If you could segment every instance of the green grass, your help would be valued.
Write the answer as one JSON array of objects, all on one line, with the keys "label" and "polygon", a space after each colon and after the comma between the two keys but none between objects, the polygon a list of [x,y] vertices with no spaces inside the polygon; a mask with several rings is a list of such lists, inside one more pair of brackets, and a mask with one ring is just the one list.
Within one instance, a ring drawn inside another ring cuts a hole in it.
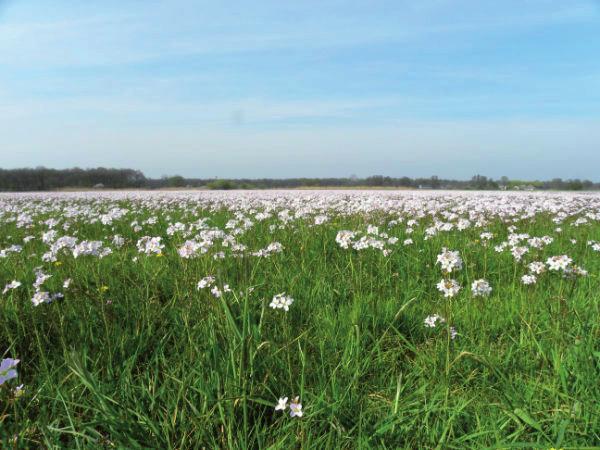
[{"label": "green grass", "polygon": [[[0,387],[0,438],[6,447],[89,448],[531,448],[580,448],[600,445],[600,356],[599,285],[600,255],[585,245],[588,239],[600,238],[600,224],[569,228],[557,235],[549,214],[516,223],[519,232],[535,236],[552,235],[556,240],[539,252],[540,258],[567,253],[591,275],[574,281],[553,273],[543,274],[535,286],[523,286],[519,280],[526,270],[506,252],[500,254],[478,242],[482,229],[442,232],[426,241],[422,235],[430,220],[422,221],[413,234],[414,245],[403,247],[404,225],[386,230],[401,240],[387,258],[379,250],[344,250],[335,243],[337,230],[357,230],[392,219],[385,214],[333,216],[329,223],[311,228],[303,219],[271,233],[268,228],[276,219],[258,222],[238,239],[255,251],[277,240],[285,250],[266,259],[256,257],[213,259],[211,253],[186,261],[176,253],[184,238],[165,235],[169,221],[161,214],[158,222],[135,234],[128,223],[159,213],[148,209],[107,226],[78,219],[67,233],[83,239],[108,241],[114,233],[126,238],[126,245],[105,258],[60,254],[58,264],[39,261],[47,247],[38,238],[48,228],[37,222],[32,229],[17,228],[13,222],[0,223],[0,249],[30,234],[38,237],[0,262],[0,287],[16,278],[24,285],[0,297],[0,357],[20,358],[19,378]],[[464,287],[458,296],[444,300],[435,286],[442,276],[435,259],[442,247],[460,251],[465,267],[454,276]],[[43,285],[49,292],[64,292],[66,298],[35,307],[31,304],[35,267],[41,265],[52,277]],[[138,254],[135,243],[141,235],[163,236],[164,257]],[[298,419],[274,410],[278,397],[298,395],[304,407],[304,416]],[[196,290],[197,281],[212,273],[220,287],[227,282],[234,291],[216,300],[207,289]],[[494,290],[489,298],[472,298],[469,285],[476,278],[487,278]],[[288,312],[268,308],[272,296],[283,291],[296,299]],[[221,208],[213,212],[199,210],[198,216],[210,217],[210,225],[222,227],[234,215]],[[506,239],[508,226],[496,218],[486,229],[495,233],[494,244]],[[426,329],[423,318],[435,312],[449,319],[445,325]],[[177,207],[167,207],[172,222],[198,219]],[[10,388],[23,382],[26,394],[15,400]],[[458,338],[449,340],[446,326],[456,326]],[[69,289],[61,289],[66,278],[74,279]]]}]

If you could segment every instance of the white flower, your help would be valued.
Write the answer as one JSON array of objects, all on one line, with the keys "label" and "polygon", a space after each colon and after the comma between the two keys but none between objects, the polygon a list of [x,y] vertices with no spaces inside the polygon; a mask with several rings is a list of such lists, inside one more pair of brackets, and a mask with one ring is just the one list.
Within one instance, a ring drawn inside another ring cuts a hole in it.
[{"label": "white flower", "polygon": [[522,259],[523,255],[529,251],[528,247],[518,246],[514,246],[516,247],[512,247],[511,252],[515,260],[519,261]]},{"label": "white flower", "polygon": [[136,245],[140,253],[144,253],[148,255],[153,254],[151,253],[157,254],[161,254],[164,246],[161,242],[162,237],[154,237],[144,236],[138,240]]},{"label": "white flower", "polygon": [[290,416],[293,417],[301,417],[303,416],[302,405],[299,401],[299,397],[295,397],[295,398],[290,404]]},{"label": "white flower", "polygon": [[376,226],[372,225],[368,225],[367,230],[367,234],[375,235],[376,237],[379,233],[379,228]]},{"label": "white flower", "polygon": [[36,291],[34,295],[31,300],[34,306],[38,306],[43,303],[50,303],[52,299],[51,298],[49,293],[44,291]]},{"label": "white flower", "polygon": [[81,255],[85,255],[100,256],[103,245],[102,241],[83,241],[76,245],[72,250],[73,257],[77,258]]},{"label": "white flower", "polygon": [[285,398],[279,398],[278,403],[275,407],[275,411],[284,411],[287,407],[288,397],[283,397]]},{"label": "white flower", "polygon": [[208,287],[212,286],[212,285],[215,281],[215,277],[211,276],[208,276],[203,278],[198,282],[197,287],[198,290]]},{"label": "white flower", "polygon": [[426,327],[432,328],[436,327],[436,322],[444,323],[445,321],[446,320],[442,317],[436,314],[435,314],[425,318],[424,322]]},{"label": "white flower", "polygon": [[443,248],[441,253],[437,256],[437,260],[436,264],[440,264],[442,270],[446,272],[450,273],[455,270],[460,270],[462,267],[462,260],[460,256],[458,251],[450,251],[445,248]]},{"label": "white flower", "polygon": [[274,309],[282,309],[287,312],[289,308],[294,301],[293,297],[286,296],[285,293],[281,293],[274,296],[269,306]]},{"label": "white flower", "polygon": [[112,240],[113,244],[114,245],[119,248],[123,246],[125,242],[125,239],[119,235],[115,235]]},{"label": "white flower", "polygon": [[314,221],[315,225],[320,225],[324,223],[328,220],[328,216],[324,215],[317,215],[319,216],[315,216]]},{"label": "white flower", "polygon": [[472,282],[471,289],[474,297],[475,296],[487,296],[491,293],[492,289],[488,282],[483,279],[479,279]]},{"label": "white flower", "polygon": [[348,249],[351,244],[352,244],[352,240],[355,236],[356,233],[352,231],[346,230],[342,230],[337,233],[335,240],[341,248]]},{"label": "white flower", "polygon": [[50,278],[52,277],[52,275],[44,274],[43,272],[39,271],[36,274],[36,280],[33,286],[38,291],[42,284]]},{"label": "white flower", "polygon": [[528,266],[529,271],[534,274],[539,274],[537,275],[544,273],[546,269],[546,267],[544,263],[539,261],[533,261],[535,262],[531,262]]},{"label": "white flower", "polygon": [[178,250],[178,254],[183,258],[189,259],[198,255],[199,251],[203,248],[201,244],[195,241],[187,240]]},{"label": "white flower", "polygon": [[63,288],[66,289],[68,289],[72,281],[72,279],[70,278],[66,280],[65,280],[63,284]]},{"label": "white flower", "polygon": [[548,259],[546,263],[551,271],[565,270],[569,265],[572,261],[572,259],[566,255],[562,255],[558,256],[553,256]]},{"label": "white flower", "polygon": [[211,290],[212,295],[216,298],[220,298],[222,295],[222,291],[216,286],[214,286]]},{"label": "white flower", "polygon": [[574,265],[566,268],[565,267],[564,273],[565,271],[565,276],[586,276],[588,275],[588,271],[578,266]]},{"label": "white flower", "polygon": [[10,290],[18,288],[20,285],[21,287],[21,282],[14,280],[11,283],[7,284],[2,292],[2,294],[4,294]]},{"label": "white flower", "polygon": [[535,275],[523,275],[521,278],[522,283],[526,285],[536,284],[537,279]]},{"label": "white flower", "polygon": [[441,280],[437,285],[438,290],[444,294],[444,297],[449,298],[453,297],[460,291],[461,287],[457,281],[453,279],[446,280]]}]

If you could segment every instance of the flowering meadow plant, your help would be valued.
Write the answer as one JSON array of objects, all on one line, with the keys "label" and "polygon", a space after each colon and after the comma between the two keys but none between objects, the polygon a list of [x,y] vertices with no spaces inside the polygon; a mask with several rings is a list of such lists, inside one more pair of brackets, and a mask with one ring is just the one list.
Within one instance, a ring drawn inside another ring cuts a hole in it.
[{"label": "flowering meadow plant", "polygon": [[416,191],[199,191],[0,194],[0,343],[5,343],[0,368],[0,444],[7,435],[13,447],[95,448],[413,448],[594,447],[600,442],[599,390],[600,196],[592,194]]}]

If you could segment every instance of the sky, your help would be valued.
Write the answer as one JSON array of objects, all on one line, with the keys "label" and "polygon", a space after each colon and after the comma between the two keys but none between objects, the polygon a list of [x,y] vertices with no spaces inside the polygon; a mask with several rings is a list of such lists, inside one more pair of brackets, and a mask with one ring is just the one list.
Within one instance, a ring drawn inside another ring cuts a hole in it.
[{"label": "sky", "polygon": [[178,174],[188,177],[313,177],[358,175],[469,177],[475,174],[527,179],[586,178],[600,182],[600,0],[395,0],[391,1],[313,0],[192,1],[114,0],[0,0],[0,167],[125,167],[138,169],[152,177]]}]

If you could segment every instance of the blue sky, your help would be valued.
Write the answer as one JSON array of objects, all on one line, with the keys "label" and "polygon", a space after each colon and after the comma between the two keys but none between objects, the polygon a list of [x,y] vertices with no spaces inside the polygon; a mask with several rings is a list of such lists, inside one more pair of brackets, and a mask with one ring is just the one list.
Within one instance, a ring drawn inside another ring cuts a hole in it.
[{"label": "blue sky", "polygon": [[476,173],[524,178],[581,177],[600,181],[600,1],[594,0],[477,0],[351,1],[331,0],[219,2],[104,0],[100,2],[74,1],[0,0],[0,167],[45,166],[49,167],[102,166],[139,168],[149,175],[178,174],[197,177],[265,177],[370,175],[468,177]]}]

